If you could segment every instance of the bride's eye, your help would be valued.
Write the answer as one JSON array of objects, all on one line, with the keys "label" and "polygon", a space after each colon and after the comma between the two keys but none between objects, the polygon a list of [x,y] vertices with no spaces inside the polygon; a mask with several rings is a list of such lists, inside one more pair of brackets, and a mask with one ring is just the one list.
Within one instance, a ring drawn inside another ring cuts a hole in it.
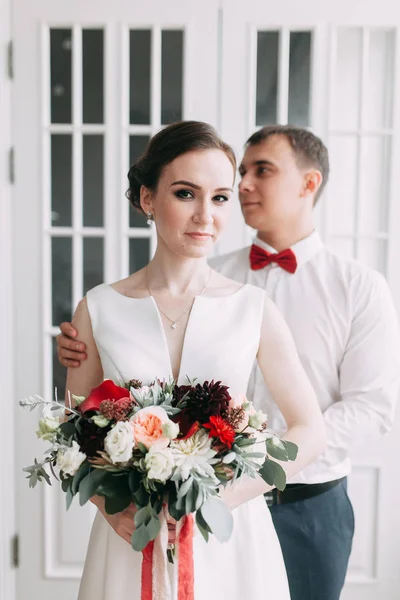
[{"label": "bride's eye", "polygon": [[222,195],[218,195],[213,197],[213,201],[214,201],[221,204],[226,202],[230,199],[226,196]]},{"label": "bride's eye", "polygon": [[175,192],[176,197],[177,197],[184,200],[190,200],[194,198],[193,194],[190,190],[182,189]]}]

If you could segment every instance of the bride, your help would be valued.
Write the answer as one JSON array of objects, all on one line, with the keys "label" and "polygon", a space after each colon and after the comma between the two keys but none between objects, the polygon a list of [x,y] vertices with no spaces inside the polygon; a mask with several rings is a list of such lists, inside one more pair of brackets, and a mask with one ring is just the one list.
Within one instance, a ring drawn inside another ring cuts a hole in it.
[{"label": "bride", "polygon": [[[245,394],[253,362],[257,360],[267,384],[286,421],[287,431],[284,437],[300,447],[297,460],[283,465],[288,479],[303,469],[325,449],[324,423],[311,386],[302,368],[291,336],[283,319],[264,291],[247,284],[243,286],[213,271],[207,264],[207,259],[226,224],[230,213],[236,166],[233,150],[219,138],[211,126],[198,122],[182,122],[168,126],[153,137],[144,155],[129,171],[129,200],[154,223],[157,234],[157,249],[151,262],[143,269],[111,285],[103,284],[91,290],[79,304],[73,318],[73,325],[87,348],[87,359],[80,368],[68,370],[67,389],[75,395],[86,395],[105,378],[127,381],[136,378],[149,385],[157,375],[161,380],[173,377],[183,384],[188,376],[200,380],[221,380],[233,393]],[[268,596],[281,600],[289,600],[289,592],[281,550],[263,495],[269,488],[263,479],[243,478],[224,489],[221,496],[234,515],[234,531],[229,541],[223,545],[211,536],[208,545],[200,534],[194,537],[195,600],[211,600],[219,598],[262,600]],[[103,497],[96,496],[91,499],[98,509],[91,535],[78,600],[140,600],[142,554],[132,551],[130,540],[134,526],[135,505],[115,515],[105,513]],[[170,567],[171,585],[176,595],[176,565]],[[174,542],[175,526],[172,521],[169,525],[170,542]]]}]

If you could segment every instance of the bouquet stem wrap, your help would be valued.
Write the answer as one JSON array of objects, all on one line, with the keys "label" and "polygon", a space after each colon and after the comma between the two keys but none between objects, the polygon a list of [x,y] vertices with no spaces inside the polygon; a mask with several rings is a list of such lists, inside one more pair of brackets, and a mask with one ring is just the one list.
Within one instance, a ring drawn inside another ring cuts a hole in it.
[{"label": "bouquet stem wrap", "polygon": [[[168,546],[168,529],[165,508],[159,518],[161,522],[161,530],[155,541],[149,542],[143,552],[141,587],[141,600],[173,600],[171,583],[168,572],[167,550]],[[194,570],[193,547],[193,515],[184,516],[176,525],[176,535],[178,563],[178,585],[177,600],[194,600]]]}]

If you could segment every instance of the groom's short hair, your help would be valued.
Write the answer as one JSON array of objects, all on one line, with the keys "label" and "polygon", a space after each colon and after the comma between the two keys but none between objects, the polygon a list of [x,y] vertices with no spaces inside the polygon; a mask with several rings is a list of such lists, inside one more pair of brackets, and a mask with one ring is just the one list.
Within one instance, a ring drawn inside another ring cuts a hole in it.
[{"label": "groom's short hair", "polygon": [[279,135],[286,137],[292,149],[299,167],[304,168],[313,167],[320,171],[322,176],[322,182],[320,187],[315,196],[314,205],[321,195],[328,181],[330,169],[329,164],[329,156],[328,151],[322,140],[310,131],[306,129],[289,125],[270,125],[262,128],[250,136],[245,145],[247,147],[260,144],[272,136]]}]

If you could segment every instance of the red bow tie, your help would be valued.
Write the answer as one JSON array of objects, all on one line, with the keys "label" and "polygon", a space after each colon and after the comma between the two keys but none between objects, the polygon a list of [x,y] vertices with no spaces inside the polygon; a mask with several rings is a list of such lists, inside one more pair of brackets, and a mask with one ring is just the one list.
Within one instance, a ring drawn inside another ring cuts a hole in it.
[{"label": "red bow tie", "polygon": [[250,253],[250,262],[252,270],[259,270],[272,263],[273,262],[277,263],[281,268],[293,274],[297,268],[297,261],[295,255],[291,249],[286,249],[279,253],[269,253],[258,246],[253,244]]}]

